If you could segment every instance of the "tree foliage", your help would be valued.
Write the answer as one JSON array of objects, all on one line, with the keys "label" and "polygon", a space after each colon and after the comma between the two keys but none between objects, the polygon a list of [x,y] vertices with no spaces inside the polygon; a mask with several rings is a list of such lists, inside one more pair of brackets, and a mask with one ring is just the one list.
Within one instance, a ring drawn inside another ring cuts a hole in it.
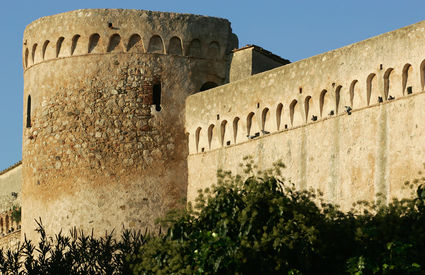
[{"label": "tree foliage", "polygon": [[219,183],[211,188],[200,192],[193,206],[181,213],[169,217],[165,221],[169,229],[166,235],[144,245],[137,257],[137,264],[133,265],[135,274],[149,274],[153,272],[157,274],[345,274],[417,274],[424,273],[425,255],[425,188],[420,185],[415,199],[405,200],[395,200],[387,206],[364,202],[359,202],[353,210],[347,213],[340,211],[337,206],[325,202],[321,194],[313,191],[297,190],[281,176],[282,165],[278,164],[271,170],[255,173],[256,168],[250,160],[245,167],[246,177],[234,176],[229,172],[219,171]]},{"label": "tree foliage", "polygon": [[72,231],[69,237],[60,233],[53,238],[47,237],[41,225],[38,230],[41,242],[36,245],[26,240],[18,250],[0,253],[0,271],[4,274],[227,274],[425,274],[425,178],[418,179],[408,185],[415,186],[417,192],[413,199],[395,200],[387,205],[359,202],[350,212],[343,212],[336,206],[325,201],[320,193],[309,190],[297,190],[292,183],[281,176],[283,164],[276,164],[273,169],[259,172],[249,159],[244,168],[245,175],[241,176],[223,171],[218,171],[219,183],[201,192],[195,202],[187,207],[169,214],[162,222],[167,229],[166,233],[155,236],[125,231],[120,240],[113,240],[111,233],[102,238],[96,238]]}]

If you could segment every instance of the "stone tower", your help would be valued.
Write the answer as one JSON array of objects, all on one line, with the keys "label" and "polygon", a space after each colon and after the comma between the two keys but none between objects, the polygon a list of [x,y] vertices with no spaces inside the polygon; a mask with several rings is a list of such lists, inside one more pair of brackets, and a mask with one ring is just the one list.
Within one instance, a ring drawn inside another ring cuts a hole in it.
[{"label": "stone tower", "polygon": [[187,180],[187,139],[184,129],[184,105],[187,95],[227,82],[229,67],[228,54],[230,50],[237,47],[237,37],[233,35],[228,20],[202,16],[134,10],[100,10],[78,10],[39,19],[27,26],[24,35],[23,57],[24,69],[24,93],[22,223],[23,232],[30,238],[34,238],[35,219],[41,218],[48,233],[53,233],[76,226],[77,229],[92,230],[97,235],[113,229],[120,231],[122,226],[134,228],[154,228],[154,220],[176,205],[186,196]]}]

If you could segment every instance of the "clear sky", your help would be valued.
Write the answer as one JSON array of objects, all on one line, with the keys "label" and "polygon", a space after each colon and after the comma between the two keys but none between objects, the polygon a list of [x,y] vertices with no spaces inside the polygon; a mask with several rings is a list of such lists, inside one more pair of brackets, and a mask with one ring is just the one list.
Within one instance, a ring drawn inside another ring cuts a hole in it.
[{"label": "clear sky", "polygon": [[240,0],[150,0],[72,0],[68,1],[54,0],[19,0],[9,1],[3,0],[0,6],[0,24],[1,28],[0,49],[0,59],[3,63],[0,67],[0,130],[0,171],[21,159],[23,87],[22,72],[22,37],[25,26],[37,18],[71,10],[87,8],[123,8],[190,13],[226,18],[231,21],[233,32],[239,36],[240,47],[249,44],[256,44],[282,57],[295,61],[334,49],[421,21],[425,19],[425,0],[308,0],[266,0],[260,1]]}]

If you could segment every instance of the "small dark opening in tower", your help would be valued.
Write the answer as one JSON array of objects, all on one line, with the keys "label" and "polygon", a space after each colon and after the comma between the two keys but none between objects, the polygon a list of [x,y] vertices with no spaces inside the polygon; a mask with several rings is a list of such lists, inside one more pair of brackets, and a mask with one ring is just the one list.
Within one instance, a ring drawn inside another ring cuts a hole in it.
[{"label": "small dark opening in tower", "polygon": [[31,128],[32,124],[31,126],[31,97],[32,96],[28,95],[27,104],[27,111],[26,126],[27,128]]},{"label": "small dark opening in tower", "polygon": [[161,105],[160,107],[161,101],[161,85],[160,83],[153,85],[153,103],[155,106],[155,110],[159,112],[160,110],[161,112]]},{"label": "small dark opening in tower", "polygon": [[413,91],[412,86],[408,86],[410,87],[407,87],[407,94],[409,94],[409,95],[413,93]]}]

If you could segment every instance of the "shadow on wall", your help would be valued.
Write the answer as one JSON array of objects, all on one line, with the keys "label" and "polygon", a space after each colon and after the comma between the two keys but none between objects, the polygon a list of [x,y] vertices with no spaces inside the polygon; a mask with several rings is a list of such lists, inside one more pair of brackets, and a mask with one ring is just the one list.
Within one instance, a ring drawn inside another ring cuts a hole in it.
[{"label": "shadow on wall", "polygon": [[[97,33],[89,35],[88,43],[84,46],[84,37],[76,33],[69,41],[64,37],[60,37],[54,42],[47,40],[43,42],[41,48],[38,43],[34,43],[31,48],[31,55],[28,48],[25,48],[24,55],[24,69],[43,61],[57,58],[94,53],[129,52],[134,53],[150,53],[176,55],[183,56],[184,50],[182,40],[177,36],[173,36],[168,42],[168,47],[167,49],[161,36],[157,34],[152,36],[149,40],[147,51],[142,41],[141,35],[134,33],[129,38],[124,41],[120,35],[116,33],[107,38],[108,42],[105,49],[103,42],[103,38]],[[219,43],[215,40],[210,41],[204,49],[202,48],[203,42],[196,38],[190,42],[185,55],[191,57],[213,59],[222,59],[225,55]]]}]

